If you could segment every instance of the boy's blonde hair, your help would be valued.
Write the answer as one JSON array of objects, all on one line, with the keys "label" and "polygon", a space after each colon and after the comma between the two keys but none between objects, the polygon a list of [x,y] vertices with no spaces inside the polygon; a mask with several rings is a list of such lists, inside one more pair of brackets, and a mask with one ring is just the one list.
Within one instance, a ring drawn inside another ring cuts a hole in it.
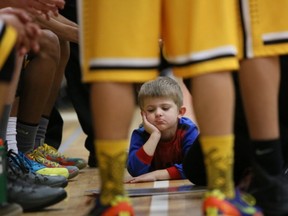
[{"label": "boy's blonde hair", "polygon": [[138,95],[138,102],[141,109],[143,109],[144,104],[144,99],[150,97],[166,97],[170,98],[174,101],[178,108],[179,110],[183,103],[183,94],[181,89],[177,82],[173,79],[169,77],[159,77],[155,80],[149,81],[143,84],[140,89]]}]

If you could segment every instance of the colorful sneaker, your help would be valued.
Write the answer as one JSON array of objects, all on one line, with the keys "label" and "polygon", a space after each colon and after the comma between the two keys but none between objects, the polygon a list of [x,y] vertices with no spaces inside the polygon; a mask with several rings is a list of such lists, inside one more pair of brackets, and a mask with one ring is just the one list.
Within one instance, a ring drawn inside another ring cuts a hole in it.
[{"label": "colorful sneaker", "polygon": [[8,175],[12,175],[17,177],[17,178],[32,184],[40,185],[44,185],[52,187],[66,187],[68,183],[68,181],[66,177],[60,175],[54,176],[42,175],[37,173],[31,172],[29,168],[26,168],[24,163],[21,160],[18,155],[13,150],[9,150],[7,155],[8,157]]},{"label": "colorful sneaker", "polygon": [[67,169],[62,167],[56,168],[49,168],[33,160],[31,160],[28,158],[27,158],[25,154],[19,151],[18,150],[18,155],[20,159],[24,164],[26,168],[28,168],[31,172],[40,174],[44,175],[55,176],[60,175],[66,177],[64,178],[68,178],[69,177],[69,173]]},{"label": "colorful sneaker", "polygon": [[232,199],[227,199],[223,193],[218,190],[207,191],[204,197],[203,208],[203,214],[207,216],[263,216],[262,212],[259,208],[255,206],[256,200],[252,196],[248,194],[240,193],[239,190],[235,190],[235,197]]},{"label": "colorful sneaker", "polygon": [[29,153],[28,152],[27,157],[30,158],[30,159],[42,164],[43,165],[47,167],[54,168],[66,168],[68,170],[69,174],[68,179],[69,179],[73,178],[79,174],[79,169],[75,166],[63,166],[56,162],[51,161],[47,159],[46,158],[41,152],[36,149],[31,153]]},{"label": "colorful sneaker", "polygon": [[47,144],[43,144],[37,148],[37,151],[40,151],[48,160],[59,163],[60,165],[69,166],[75,166],[79,168],[77,169],[82,169],[86,167],[87,166],[87,162],[84,159],[80,158],[76,158],[68,157],[57,151],[54,147],[50,146]]},{"label": "colorful sneaker", "polygon": [[130,216],[134,216],[134,211],[129,198],[124,196],[116,196],[114,200],[112,201],[110,205],[106,206],[103,206],[97,199],[97,201],[94,207],[88,214],[88,216]]}]

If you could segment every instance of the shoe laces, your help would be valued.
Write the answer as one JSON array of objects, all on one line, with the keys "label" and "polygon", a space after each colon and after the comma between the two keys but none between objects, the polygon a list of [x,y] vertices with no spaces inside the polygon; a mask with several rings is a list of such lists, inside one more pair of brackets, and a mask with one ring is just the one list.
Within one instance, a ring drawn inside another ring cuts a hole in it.
[{"label": "shoe laces", "polygon": [[62,167],[59,164],[59,163],[51,161],[46,158],[40,150],[39,152],[36,148],[34,151],[28,154],[28,157],[33,160],[37,161],[46,166],[51,167]]},{"label": "shoe laces", "polygon": [[[8,160],[8,165],[10,169],[16,176],[21,175],[23,180],[26,181],[28,178],[29,180],[29,174],[31,179],[32,176],[34,178],[34,182],[41,182],[41,180],[39,176],[38,176],[33,172],[31,172],[29,168],[25,166],[25,162],[23,161],[25,156],[23,154],[22,157],[11,149],[11,150],[8,151],[8,156],[9,162]],[[47,178],[45,177],[43,177],[42,181],[47,180]],[[19,174],[19,172],[22,172],[23,175]],[[30,160],[26,158],[28,161]]]},{"label": "shoe laces", "polygon": [[29,158],[23,153],[18,151],[18,156],[21,158],[25,165],[27,167],[31,170],[35,170],[35,169],[37,170],[45,168],[45,166],[33,160],[32,160]]},{"label": "shoe laces", "polygon": [[242,201],[244,201],[247,205],[251,206],[255,206],[256,205],[256,201],[255,197],[250,194],[242,192],[241,192],[240,196]]},{"label": "shoe laces", "polygon": [[48,144],[44,144],[38,147],[40,151],[41,151],[45,154],[53,155],[55,157],[64,158],[65,160],[66,156],[57,151],[54,147],[48,145]]},{"label": "shoe laces", "polygon": [[19,157],[21,156],[15,152],[11,149],[10,149],[7,154],[8,158],[8,164],[9,168],[13,171],[14,174],[17,174],[15,169],[16,167],[12,165],[16,165],[23,173],[29,173],[29,167],[25,166],[25,162],[24,162],[23,158]]}]

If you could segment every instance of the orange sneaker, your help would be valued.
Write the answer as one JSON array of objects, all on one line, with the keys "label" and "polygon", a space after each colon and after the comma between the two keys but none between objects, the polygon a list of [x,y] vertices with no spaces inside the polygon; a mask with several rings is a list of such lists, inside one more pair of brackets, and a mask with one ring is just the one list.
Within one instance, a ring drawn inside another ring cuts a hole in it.
[{"label": "orange sneaker", "polygon": [[129,198],[124,196],[119,196],[116,196],[114,200],[107,206],[102,205],[98,199],[93,209],[89,212],[88,216],[135,216],[134,211]]},{"label": "orange sneaker", "polygon": [[237,189],[235,192],[235,197],[232,199],[227,199],[223,193],[218,190],[207,191],[204,197],[203,208],[203,215],[210,216],[263,216],[263,212],[259,208],[255,206],[256,200],[251,195],[247,194],[241,193]]}]

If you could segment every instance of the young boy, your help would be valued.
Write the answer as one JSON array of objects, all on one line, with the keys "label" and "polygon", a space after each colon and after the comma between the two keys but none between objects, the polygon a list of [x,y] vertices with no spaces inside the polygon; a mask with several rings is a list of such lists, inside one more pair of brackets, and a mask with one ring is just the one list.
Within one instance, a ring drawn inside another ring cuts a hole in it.
[{"label": "young boy", "polygon": [[187,117],[183,117],[187,109],[183,104],[183,95],[180,87],[174,79],[167,77],[159,77],[158,79],[147,82],[141,86],[138,96],[138,101],[140,106],[143,123],[139,128],[134,130],[131,139],[130,148],[128,156],[128,172],[134,177],[126,182],[130,183],[170,179],[181,179],[186,178],[183,172],[182,163],[184,156],[195,140],[199,133],[198,129],[194,122]]}]

